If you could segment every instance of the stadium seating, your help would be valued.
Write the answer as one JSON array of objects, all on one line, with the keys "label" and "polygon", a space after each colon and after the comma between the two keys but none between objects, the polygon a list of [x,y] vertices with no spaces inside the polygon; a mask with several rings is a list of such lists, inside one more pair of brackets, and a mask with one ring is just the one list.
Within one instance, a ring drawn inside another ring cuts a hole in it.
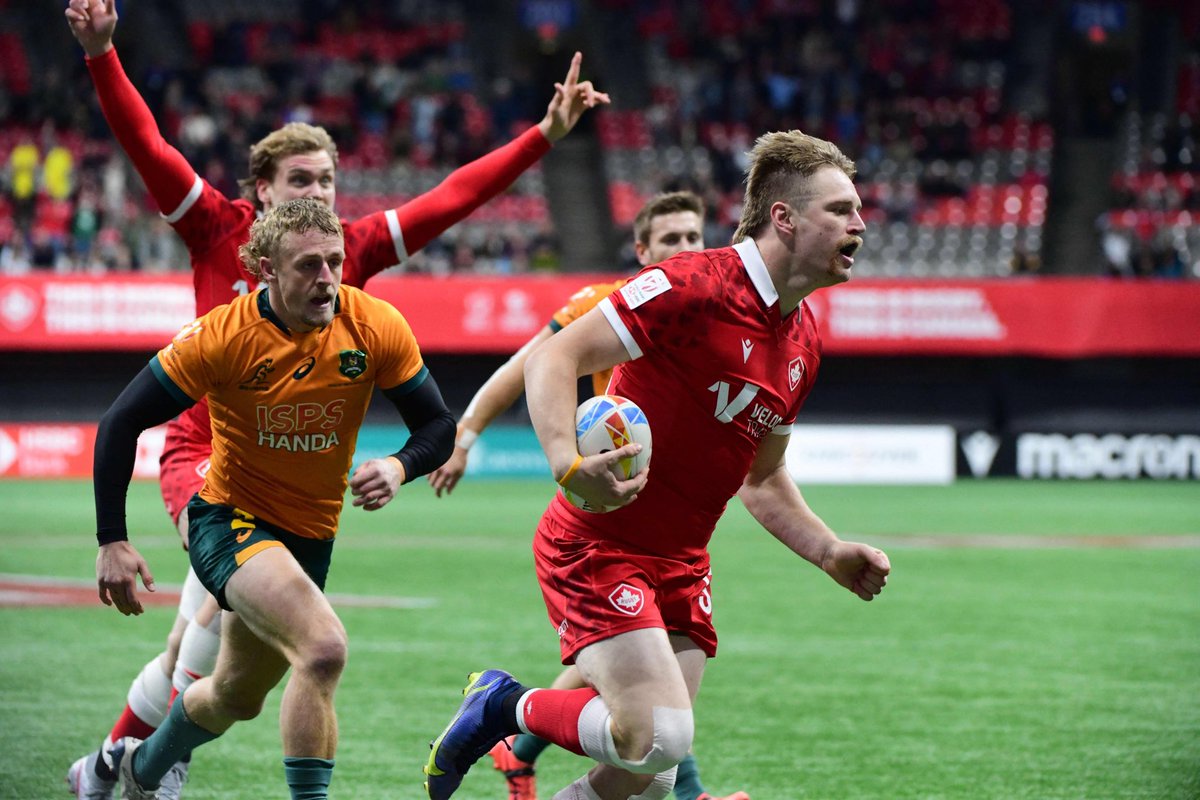
[{"label": "stadium seating", "polygon": [[[598,132],[605,153],[613,218],[626,225],[646,197],[667,183],[701,188],[726,229],[731,229],[739,207],[741,156],[753,143],[753,131],[798,127],[838,142],[859,163],[859,187],[871,231],[854,269],[867,277],[1008,275],[1016,254],[1036,257],[1041,250],[1054,136],[1049,124],[1009,110],[1004,105],[1007,45],[1011,36],[1011,8],[1002,0],[968,4],[938,0],[938,14],[927,20],[906,13],[905,3],[875,8],[870,26],[857,19],[830,27],[818,4],[758,4],[751,13],[736,15],[723,3],[705,2],[693,17],[672,17],[664,3],[639,4],[634,24],[643,45],[652,101],[647,108],[619,108],[601,117]],[[853,64],[837,54],[834,40],[850,43],[864,38],[863,61]],[[755,49],[786,55],[753,57]],[[726,43],[714,50],[705,43],[724,38]]]},{"label": "stadium seating", "polygon": [[1110,207],[1098,223],[1112,274],[1141,277],[1184,277],[1200,259],[1200,158],[1194,114],[1184,110],[1192,101],[1190,93],[1180,92],[1180,112],[1173,115],[1162,114],[1144,115],[1132,110],[1125,118],[1119,136],[1119,162],[1111,180],[1112,196]]}]

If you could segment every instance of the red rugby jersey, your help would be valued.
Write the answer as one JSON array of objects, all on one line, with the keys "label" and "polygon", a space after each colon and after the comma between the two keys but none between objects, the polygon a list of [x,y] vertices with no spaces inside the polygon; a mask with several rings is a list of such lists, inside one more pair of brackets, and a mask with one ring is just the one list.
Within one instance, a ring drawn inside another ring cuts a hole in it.
[{"label": "red rugby jersey", "polygon": [[813,315],[805,303],[781,319],[778,297],[754,241],[748,240],[733,247],[683,253],[644,270],[598,305],[633,359],[616,367],[608,392],[634,400],[645,411],[653,436],[650,479],[634,504],[603,515],[580,511],[556,494],[551,510],[594,533],[650,553],[685,560],[701,558],[721,514],[742,483],[764,436],[787,434],[815,380],[820,360],[820,341]]},{"label": "red rugby jersey", "polygon": [[[162,137],[152,113],[123,70],[115,49],[87,61],[105,118],[167,220],[184,241],[191,258],[198,317],[256,288],[257,283],[244,269],[236,252],[249,237],[249,229],[257,213],[252,203],[243,199],[230,200],[201,178],[178,151]],[[346,257],[343,267],[343,285],[362,288],[369,278],[400,262],[505,189],[524,171],[549,151],[550,143],[535,126],[508,144],[454,171],[434,189],[396,208],[378,211],[353,222],[343,221]],[[197,403],[169,426],[167,448],[172,451],[182,441],[200,444],[208,441],[211,433],[206,402]]]}]

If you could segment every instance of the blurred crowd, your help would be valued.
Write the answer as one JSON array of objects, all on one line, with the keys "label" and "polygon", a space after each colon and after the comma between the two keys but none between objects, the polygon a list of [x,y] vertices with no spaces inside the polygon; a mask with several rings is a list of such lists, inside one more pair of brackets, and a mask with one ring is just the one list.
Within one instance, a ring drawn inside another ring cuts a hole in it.
[{"label": "blurred crowd", "polygon": [[[708,241],[726,242],[740,212],[744,154],[761,131],[796,127],[837,142],[858,161],[866,218],[875,228],[868,255],[886,272],[892,262],[926,258],[930,269],[983,258],[1000,265],[979,275],[1037,270],[1054,138],[1037,76],[1015,58],[1016,18],[1012,0],[703,0],[687,4],[658,0],[547,0],[515,3],[536,47],[563,49],[565,26],[582,27],[581,10],[637,48],[633,79],[609,60],[610,75],[593,76],[614,92],[614,104],[593,121],[604,153],[613,222],[623,229],[649,194],[686,187],[704,196],[710,209]],[[226,0],[200,0],[181,19],[180,42],[191,52],[184,68],[161,68],[129,39],[117,39],[127,68],[167,137],[211,184],[233,197],[251,143],[287,120],[309,121],[329,129],[340,149],[338,211],[348,218],[417,196],[458,166],[504,143],[542,115],[551,87],[531,64],[492,76],[470,44],[468,3],[287,1],[291,13],[249,12]],[[0,44],[9,62],[0,85],[0,155],[4,156],[0,227],[0,270],[184,269],[186,255],[111,139],[79,51],[63,25],[64,53],[49,70],[20,70],[20,41],[9,35]],[[1164,126],[1158,147],[1166,160],[1114,182],[1113,208],[1098,224],[1112,273],[1169,275],[1188,271],[1189,250],[1176,211],[1194,212],[1200,192],[1172,176],[1196,171],[1194,112]],[[537,167],[521,178],[497,211],[487,207],[416,254],[407,270],[517,272],[559,267],[559,250]],[[1181,110],[1200,96],[1200,58],[1188,51],[1179,81]],[[1167,174],[1165,186],[1144,175]]]},{"label": "blurred crowd", "polygon": [[[370,191],[379,203],[397,204],[430,188],[454,168],[509,140],[541,117],[553,89],[516,74],[481,87],[466,53],[460,7],[449,3],[441,10],[418,3],[415,18],[392,6],[358,2],[313,10],[295,21],[247,20],[242,15],[190,20],[185,37],[193,55],[186,68],[130,69],[138,45],[130,37],[118,38],[118,49],[137,89],[147,101],[163,133],[205,179],[228,196],[236,196],[250,145],[285,121],[303,121],[326,126],[340,147],[338,211],[352,219],[360,209],[359,196]],[[60,271],[119,269],[156,271],[188,268],[187,255],[113,140],[100,111],[81,51],[74,46],[52,70],[31,76],[26,87],[0,86],[0,153],[4,154],[0,227],[0,269],[12,272],[41,267]],[[474,267],[483,259],[494,269],[521,269],[554,264],[553,238],[546,222],[534,214],[520,220],[500,220],[459,241],[452,237],[434,242],[409,266],[441,270]],[[388,184],[382,201],[369,184]]]}]

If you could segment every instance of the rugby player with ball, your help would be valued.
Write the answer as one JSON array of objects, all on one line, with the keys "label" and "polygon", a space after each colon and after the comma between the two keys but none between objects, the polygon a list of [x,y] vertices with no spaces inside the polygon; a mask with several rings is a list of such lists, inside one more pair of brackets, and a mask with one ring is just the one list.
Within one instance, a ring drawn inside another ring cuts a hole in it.
[{"label": "rugby player with ball", "polygon": [[[574,663],[589,687],[569,690],[528,688],[498,668],[471,674],[459,708],[434,744],[425,768],[431,800],[452,797],[470,766],[503,738],[517,732],[532,733],[597,762],[594,768],[554,796],[555,800],[660,800],[669,794],[694,737],[693,703],[708,659],[716,655],[717,639],[711,616],[714,590],[707,545],[726,504],[735,494],[766,531],[861,599],[870,601],[883,590],[891,567],[885,553],[868,545],[843,541],[810,509],[788,472],[784,457],[793,423],[815,380],[821,352],[817,326],[805,298],[815,290],[847,281],[865,229],[854,181],[855,165],[833,144],[795,130],[761,135],[749,155],[744,210],[732,246],[679,255],[643,272],[531,354],[524,369],[530,416],[557,482],[597,507],[619,506],[606,514],[587,513],[557,494],[539,523],[534,542],[536,572],[565,663]],[[654,428],[654,466],[622,481],[610,466],[641,451],[639,443],[586,457],[577,451],[575,377],[616,365],[607,392],[635,401]]]}]

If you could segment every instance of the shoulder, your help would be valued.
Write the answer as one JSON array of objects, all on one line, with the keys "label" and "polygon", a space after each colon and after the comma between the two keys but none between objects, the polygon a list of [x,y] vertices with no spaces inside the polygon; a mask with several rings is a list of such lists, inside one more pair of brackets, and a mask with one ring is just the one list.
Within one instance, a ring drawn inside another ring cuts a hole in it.
[{"label": "shoulder", "polygon": [[348,318],[368,325],[384,323],[394,320],[403,320],[401,313],[391,304],[387,301],[372,295],[362,289],[343,283],[339,289],[340,314]]},{"label": "shoulder", "polygon": [[237,297],[228,303],[216,306],[200,319],[213,332],[228,342],[236,338],[240,333],[249,333],[256,323],[263,319],[258,310],[258,290]]},{"label": "shoulder", "polygon": [[239,198],[228,202],[231,214],[246,219],[248,224],[253,222],[257,215],[257,210],[251,202],[243,198]]},{"label": "shoulder", "polygon": [[[200,200],[199,204],[207,214],[218,214],[226,226],[236,222],[248,226],[252,224],[258,213],[254,205],[244,198],[230,199],[214,187],[206,180],[197,176],[201,180]],[[186,212],[180,220],[188,219]]]},{"label": "shoulder", "polygon": [[702,300],[706,298],[716,299],[722,295],[730,264],[728,256],[737,256],[731,248],[679,253],[658,264],[645,268],[621,287],[618,292],[631,304],[638,304],[659,295],[668,294],[678,299]]}]

